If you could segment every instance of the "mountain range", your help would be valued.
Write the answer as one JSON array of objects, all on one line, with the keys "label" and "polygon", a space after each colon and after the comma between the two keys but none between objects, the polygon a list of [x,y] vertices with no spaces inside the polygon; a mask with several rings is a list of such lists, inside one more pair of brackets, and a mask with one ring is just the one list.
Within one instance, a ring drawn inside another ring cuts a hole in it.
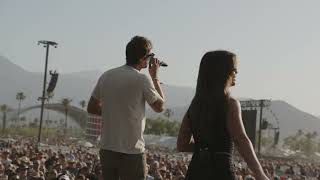
[{"label": "mountain range", "polygon": [[[6,104],[15,109],[18,105],[16,98],[17,92],[24,92],[26,98],[22,103],[22,107],[33,105],[40,103],[37,99],[41,96],[43,81],[43,73],[34,72],[30,72],[15,64],[5,57],[0,56],[0,82],[1,86],[0,91],[0,104]],[[273,100],[269,108],[265,109],[263,112],[263,117],[276,126],[278,120],[280,131],[280,140],[292,134],[296,133],[299,128],[307,132],[317,131],[320,135],[320,117],[317,117],[298,109],[284,101],[280,100]],[[85,72],[80,72],[65,74],[60,74],[56,88],[54,92],[55,94],[53,101],[57,102],[66,97],[73,99],[72,104],[78,107],[81,100],[88,100],[98,78],[103,73],[99,71],[83,71]],[[194,88],[169,85],[163,84],[163,89],[166,96],[166,106],[173,110],[173,115],[169,118],[180,122],[195,92]],[[149,108],[147,112],[147,116],[152,117],[157,117],[163,115],[153,113]],[[50,76],[48,76],[48,81],[50,80]]]}]

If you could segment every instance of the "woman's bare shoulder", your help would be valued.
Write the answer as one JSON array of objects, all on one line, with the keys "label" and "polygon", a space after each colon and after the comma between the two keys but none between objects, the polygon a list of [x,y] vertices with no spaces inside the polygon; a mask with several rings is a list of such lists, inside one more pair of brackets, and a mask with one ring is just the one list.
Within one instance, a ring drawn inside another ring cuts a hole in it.
[{"label": "woman's bare shoulder", "polygon": [[240,106],[240,104],[239,99],[238,101],[235,97],[231,96],[228,98],[229,109],[230,108],[234,109],[235,107],[237,110]]}]

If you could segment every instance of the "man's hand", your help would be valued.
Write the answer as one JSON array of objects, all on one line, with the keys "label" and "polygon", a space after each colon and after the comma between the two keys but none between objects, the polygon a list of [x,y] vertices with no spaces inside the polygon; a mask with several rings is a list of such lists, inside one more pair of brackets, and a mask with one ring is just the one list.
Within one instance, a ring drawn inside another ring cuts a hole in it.
[{"label": "man's hand", "polygon": [[150,60],[149,65],[149,73],[152,79],[155,80],[153,79],[158,79],[158,70],[160,66],[160,61],[156,58],[152,59],[154,60]]},{"label": "man's hand", "polygon": [[164,96],[162,90],[160,86],[160,82],[158,78],[158,70],[160,66],[160,61],[156,58],[155,58],[149,62],[149,73],[152,79],[154,86],[156,90],[162,98],[163,99],[158,99],[157,101],[152,104],[150,104],[151,108],[156,112],[162,112],[164,108]]},{"label": "man's hand", "polygon": [[95,98],[91,96],[91,97],[88,104],[87,109],[88,113],[97,115],[101,116],[101,102]]}]

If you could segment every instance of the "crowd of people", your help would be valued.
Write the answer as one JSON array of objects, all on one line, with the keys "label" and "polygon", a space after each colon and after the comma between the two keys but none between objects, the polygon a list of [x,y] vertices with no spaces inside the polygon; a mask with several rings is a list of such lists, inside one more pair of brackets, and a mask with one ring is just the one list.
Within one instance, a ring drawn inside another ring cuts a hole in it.
[{"label": "crowd of people", "polygon": [[[32,179],[39,180],[43,179],[72,180],[103,180],[100,162],[98,154],[98,149],[94,148],[89,149],[84,147],[79,146],[74,142],[66,142],[45,146],[37,149],[35,139],[18,138],[14,140],[1,142],[0,180],[8,179],[12,180],[19,179]],[[184,179],[190,162],[191,154],[185,153],[179,153],[175,150],[163,147],[153,146],[148,146],[146,154],[147,166],[147,180],[180,180]],[[263,158],[260,160],[265,172],[272,179],[290,179],[294,180],[307,179],[320,179],[320,163],[297,160]],[[245,180],[254,179],[252,174],[243,160],[235,156],[234,163],[237,176],[239,180]]]},{"label": "crowd of people", "polygon": [[280,179],[289,178],[298,180],[303,179],[301,180],[308,179],[316,179],[316,180],[320,179],[320,163],[318,162],[310,162],[310,160],[304,159],[305,160],[299,159],[294,159],[274,158],[264,158],[266,159],[261,159],[261,163],[264,168],[264,171],[271,177],[275,177],[275,179]]},{"label": "crowd of people", "polygon": [[[149,150],[147,154],[147,159],[149,171],[149,175],[156,179],[170,179],[177,180],[184,179],[190,162],[191,154],[183,153],[177,153],[176,150],[171,150],[167,148],[156,147],[152,147],[148,146]],[[320,179],[320,162],[310,162],[310,160],[302,159],[291,159],[275,157],[265,157],[260,159],[261,164],[264,170],[270,179],[281,180],[316,180]],[[239,155],[235,155],[233,160],[234,162],[234,169],[237,176],[238,180],[254,180],[253,174],[250,170],[247,165]]]},{"label": "crowd of people", "polygon": [[1,150],[0,173],[0,179],[38,179],[36,180],[45,179],[55,179],[66,180],[73,179],[77,180],[94,179],[100,179],[101,175],[101,169],[98,154],[87,150],[86,148],[73,146],[73,144],[69,144],[69,146],[63,149],[59,146],[49,146],[38,148],[35,139],[20,138],[15,140],[5,141],[1,141]]}]

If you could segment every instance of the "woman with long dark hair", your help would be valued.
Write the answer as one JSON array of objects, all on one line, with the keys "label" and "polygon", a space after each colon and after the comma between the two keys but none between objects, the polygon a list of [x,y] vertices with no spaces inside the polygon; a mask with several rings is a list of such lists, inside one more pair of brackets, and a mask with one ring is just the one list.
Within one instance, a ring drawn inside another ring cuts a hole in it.
[{"label": "woman with long dark hair", "polygon": [[254,174],[257,180],[268,180],[256,156],[252,145],[245,131],[241,116],[241,107],[239,101],[230,95],[230,87],[234,86],[237,72],[237,64],[236,55],[230,52],[221,50],[222,51],[211,51],[206,53],[203,57],[200,64],[199,73],[197,82],[196,93],[187,112],[183,118],[177,141],[177,147],[178,151],[194,153],[187,172],[186,179],[191,180],[200,180],[212,179],[231,180],[236,179],[233,167],[232,157],[234,145],[238,148],[238,150]]}]

